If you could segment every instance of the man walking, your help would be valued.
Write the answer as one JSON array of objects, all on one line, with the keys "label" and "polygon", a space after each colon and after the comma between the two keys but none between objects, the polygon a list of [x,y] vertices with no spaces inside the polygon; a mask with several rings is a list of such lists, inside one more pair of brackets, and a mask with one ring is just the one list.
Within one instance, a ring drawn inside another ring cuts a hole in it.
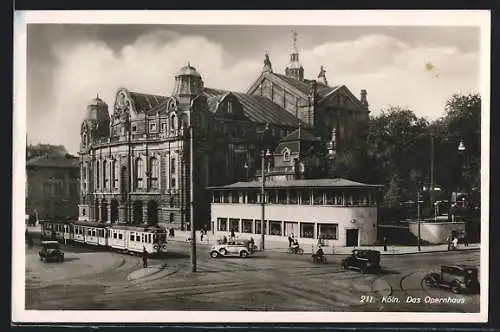
[{"label": "man walking", "polygon": [[143,247],[142,260],[143,258],[143,267],[146,268],[147,268],[148,253],[145,247]]}]

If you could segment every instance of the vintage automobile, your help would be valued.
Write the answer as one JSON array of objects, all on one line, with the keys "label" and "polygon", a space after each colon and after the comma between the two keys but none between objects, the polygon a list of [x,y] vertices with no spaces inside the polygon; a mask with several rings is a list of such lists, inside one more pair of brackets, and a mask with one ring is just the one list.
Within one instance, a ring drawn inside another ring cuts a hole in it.
[{"label": "vintage automobile", "polygon": [[454,293],[478,293],[479,291],[478,269],[476,267],[464,265],[441,265],[441,272],[432,272],[426,275],[423,280],[427,286],[439,288],[448,288]]},{"label": "vintage automobile", "polygon": [[210,256],[213,258],[229,256],[237,256],[245,258],[254,253],[254,248],[251,242],[247,240],[238,240],[234,241],[229,241],[226,243],[221,242],[223,241],[218,241],[218,243],[214,245],[210,248]]},{"label": "vintage automobile", "polygon": [[355,249],[350,256],[342,260],[341,264],[344,269],[354,269],[359,270],[363,273],[372,273],[380,271],[380,252],[375,250],[361,250]]},{"label": "vintage automobile", "polygon": [[55,241],[43,241],[39,244],[41,244],[42,248],[39,252],[39,254],[40,260],[48,262],[50,261],[63,262],[64,260],[64,254],[60,248],[59,242]]}]

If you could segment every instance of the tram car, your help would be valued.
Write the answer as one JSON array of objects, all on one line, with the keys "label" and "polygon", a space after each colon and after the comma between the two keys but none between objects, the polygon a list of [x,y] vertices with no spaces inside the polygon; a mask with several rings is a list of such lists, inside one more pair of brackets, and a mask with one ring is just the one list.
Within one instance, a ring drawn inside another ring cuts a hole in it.
[{"label": "tram car", "polygon": [[45,220],[40,222],[41,232],[41,236],[42,240],[51,240],[62,241],[66,240],[71,239],[71,226],[72,228],[71,222],[61,220],[57,221],[53,220]]},{"label": "tram car", "polygon": [[97,222],[85,221],[73,221],[72,238],[74,242],[97,246],[108,247],[108,238],[107,229],[109,225]]},{"label": "tram car", "polygon": [[113,225],[108,228],[108,246],[116,250],[133,254],[141,254],[145,248],[149,254],[154,254],[167,252],[167,234],[165,229],[158,226],[150,226],[146,225],[142,226],[122,225]]}]

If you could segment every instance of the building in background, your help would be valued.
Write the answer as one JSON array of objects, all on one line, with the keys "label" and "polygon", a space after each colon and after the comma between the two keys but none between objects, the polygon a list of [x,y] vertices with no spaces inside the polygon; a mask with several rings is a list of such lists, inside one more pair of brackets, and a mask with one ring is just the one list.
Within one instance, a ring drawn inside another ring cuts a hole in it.
[{"label": "building in background", "polygon": [[[284,75],[274,72],[268,55],[266,54],[262,71],[246,93],[228,91],[205,87],[201,74],[189,64],[181,69],[175,76],[175,85],[171,95],[153,95],[130,91],[125,88],[118,88],[110,111],[106,102],[97,97],[89,102],[81,129],[80,164],[81,177],[79,219],[112,223],[159,223],[169,228],[184,229],[194,218],[196,225],[210,224],[210,209],[211,193],[205,188],[216,185],[224,185],[256,177],[260,167],[260,154],[263,149],[275,150],[281,140],[301,128],[308,130],[305,145],[310,144],[311,136],[321,151],[311,160],[301,160],[292,141],[289,153],[296,156],[286,162],[295,163],[305,170],[313,168],[316,178],[325,174],[325,143],[335,140],[337,149],[348,148],[358,126],[367,122],[369,113],[366,93],[363,89],[359,99],[344,85],[329,86],[322,65],[317,79],[305,79],[294,37],[294,46]],[[293,165],[286,164],[279,172],[289,174]],[[195,201],[194,216],[190,216],[190,201]],[[191,177],[190,160],[194,163]],[[190,196],[190,185],[195,193]]]},{"label": "building in background", "polygon": [[64,152],[47,151],[45,154],[26,159],[26,213],[29,217],[29,222],[34,223],[41,220],[54,219],[78,219],[79,189],[79,158],[68,154]]}]

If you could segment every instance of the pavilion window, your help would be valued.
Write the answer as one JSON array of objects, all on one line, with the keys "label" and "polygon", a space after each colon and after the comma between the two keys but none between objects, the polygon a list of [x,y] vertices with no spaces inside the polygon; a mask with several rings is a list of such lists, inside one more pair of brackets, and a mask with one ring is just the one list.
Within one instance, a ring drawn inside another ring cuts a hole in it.
[{"label": "pavilion window", "polygon": [[239,193],[237,191],[233,191],[232,193],[231,191],[231,203],[239,203]]},{"label": "pavilion window", "polygon": [[223,198],[223,203],[229,203],[229,192],[224,191],[222,194]]},{"label": "pavilion window", "polygon": [[113,187],[114,189],[118,189],[119,182],[120,166],[118,161],[117,160],[113,160],[113,167],[112,165],[113,173]]},{"label": "pavilion window", "polygon": [[298,194],[297,190],[293,189],[292,188],[289,192],[289,203],[292,204],[297,204],[298,202]]},{"label": "pavilion window", "polygon": [[257,202],[257,192],[255,191],[249,191],[247,194],[247,203],[250,204],[256,204]]},{"label": "pavilion window", "polygon": [[252,233],[252,228],[253,220],[251,219],[242,219],[242,233]]},{"label": "pavilion window", "polygon": [[330,239],[337,240],[338,238],[337,234],[338,232],[338,225],[336,224],[318,224],[318,230],[317,234],[318,238],[323,239]]},{"label": "pavilion window", "polygon": [[229,220],[229,231],[240,232],[239,225],[239,219],[231,218]]},{"label": "pavilion window", "polygon": [[344,204],[344,199],[345,195],[346,194],[342,193],[335,196],[335,205],[339,206],[343,206]]},{"label": "pavilion window", "polygon": [[213,202],[216,203],[221,203],[221,196],[220,192],[214,192],[213,195]]},{"label": "pavilion window", "polygon": [[326,204],[329,205],[335,205],[335,201],[336,197],[335,196],[335,192],[332,190],[327,190],[326,193]]},{"label": "pavilion window", "polygon": [[287,204],[287,191],[285,190],[278,190],[278,204]]},{"label": "pavilion window", "polygon": [[352,197],[352,205],[355,206],[359,206],[360,204],[360,198],[358,194],[354,194]]},{"label": "pavilion window", "polygon": [[137,160],[136,158],[135,168],[135,172],[136,188],[143,188],[143,183],[144,169],[144,165],[142,159],[138,158]]},{"label": "pavilion window", "polygon": [[281,222],[281,221],[270,220],[269,222],[270,228],[270,235],[282,236],[280,235],[282,235]]},{"label": "pavilion window", "polygon": [[318,189],[314,190],[313,191],[313,201],[314,205],[322,205],[324,204],[323,199],[323,191]]},{"label": "pavilion window", "polygon": [[218,230],[221,231],[227,231],[227,218],[217,218],[217,222]]},{"label": "pavilion window", "polygon": [[97,161],[96,166],[96,188],[100,188],[100,163],[101,162]]},{"label": "pavilion window", "polygon": [[314,223],[301,223],[300,226],[300,237],[305,238],[314,238]]},{"label": "pavilion window", "polygon": [[303,205],[307,205],[311,204],[311,192],[308,190],[303,190],[300,192],[301,198],[301,204]]},{"label": "pavilion window", "polygon": [[[260,219],[256,219],[255,222],[255,234],[261,234],[261,221]],[[267,222],[265,219],[264,224],[264,234],[267,234]]]},{"label": "pavilion window", "polygon": [[268,203],[273,204],[277,203],[276,202],[276,191],[274,190],[270,190],[268,193]]}]

